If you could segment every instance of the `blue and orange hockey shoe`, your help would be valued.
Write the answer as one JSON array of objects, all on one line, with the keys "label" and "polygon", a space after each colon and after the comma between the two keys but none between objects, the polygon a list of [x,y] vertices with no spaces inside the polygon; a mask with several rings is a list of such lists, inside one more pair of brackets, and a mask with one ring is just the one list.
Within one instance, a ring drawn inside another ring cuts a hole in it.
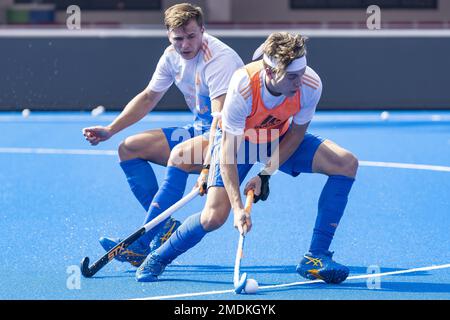
[{"label": "blue and orange hockey shoe", "polygon": [[332,252],[327,251],[326,253],[322,254],[318,254],[314,255],[310,253],[306,253],[300,263],[297,265],[296,270],[302,277],[312,280],[319,279],[324,281],[329,284],[338,284],[344,281],[348,277],[349,273],[349,268],[332,260]]},{"label": "blue and orange hockey shoe", "polygon": [[137,270],[135,275],[136,281],[141,282],[154,282],[158,280],[158,276],[163,273],[168,263],[164,262],[156,252],[151,252],[153,253],[149,254],[145,260]]},{"label": "blue and orange hockey shoe", "polygon": [[[117,260],[121,262],[128,262],[135,267],[139,267],[151,251],[149,246],[146,246],[137,240],[130,245],[119,253],[115,258]],[[109,251],[124,239],[101,237],[99,241],[104,250]]]},{"label": "blue and orange hockey shoe", "polygon": [[161,226],[152,240],[150,244],[150,252],[152,252],[159,248],[163,243],[167,241],[170,237],[178,228],[181,224],[181,222],[173,218],[169,218],[165,223],[163,226]]}]

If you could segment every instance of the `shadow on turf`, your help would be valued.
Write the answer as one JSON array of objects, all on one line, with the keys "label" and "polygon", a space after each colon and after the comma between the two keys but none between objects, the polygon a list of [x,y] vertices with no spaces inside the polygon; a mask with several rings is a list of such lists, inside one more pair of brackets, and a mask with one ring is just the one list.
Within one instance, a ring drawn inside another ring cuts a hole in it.
[{"label": "shadow on turf", "polygon": [[[234,270],[234,266],[210,265],[170,265],[166,271],[166,272],[189,273],[212,273],[216,274],[223,273],[232,274]],[[251,266],[245,267],[241,266],[240,271],[243,272],[249,272],[259,274],[263,274],[267,273],[274,274],[278,274],[295,273],[295,265],[280,265],[276,266]]]},{"label": "shadow on turf", "polygon": [[[228,274],[231,278],[234,270],[233,266],[213,265],[192,265],[172,264],[166,270],[164,274],[172,278],[169,279],[160,278],[160,282],[173,281],[194,282],[199,283],[230,284],[228,282],[201,280],[193,280],[189,279],[189,275],[212,274]],[[274,266],[255,266],[241,267],[240,271],[249,273],[253,275],[264,274],[296,274],[296,265],[276,265]],[[129,278],[134,278],[136,270],[131,270],[120,271],[116,274],[100,275],[96,275],[93,279],[106,279]],[[365,279],[360,279],[361,283],[352,284],[347,282],[338,286],[332,286],[328,285],[323,289],[332,288],[344,289],[349,287],[356,288],[367,289]],[[363,274],[367,274],[367,267],[355,266],[349,266],[350,272],[350,276]],[[297,290],[302,287],[309,287],[313,286],[317,288],[322,286],[322,284],[306,284],[298,286],[285,288],[275,289],[276,291],[283,290]],[[425,271],[395,275],[395,277],[407,276],[409,277],[430,275]],[[397,271],[408,270],[407,268],[380,268],[381,273]],[[450,291],[450,283],[444,290],[439,292]],[[272,285],[272,283],[260,283],[260,285]],[[299,277],[298,281],[308,280]],[[387,289],[390,291],[399,291],[394,289]],[[401,283],[391,283],[392,284],[403,284]],[[407,286],[412,283],[406,283]],[[413,292],[408,289],[407,292]],[[420,290],[416,292],[424,292]]]},{"label": "shadow on turf", "polygon": [[[209,272],[214,273],[233,273],[233,266],[211,265],[170,265],[166,271],[167,272],[200,272],[205,273]],[[249,272],[259,274],[287,274],[296,273],[296,265],[272,265],[270,266],[242,266],[240,270],[243,272]],[[350,273],[354,275],[359,274],[367,274],[367,267],[359,266],[349,266]],[[379,272],[383,273],[397,271],[410,270],[407,268],[385,268],[381,267]],[[398,276],[422,276],[430,274],[425,271],[395,275]]]}]

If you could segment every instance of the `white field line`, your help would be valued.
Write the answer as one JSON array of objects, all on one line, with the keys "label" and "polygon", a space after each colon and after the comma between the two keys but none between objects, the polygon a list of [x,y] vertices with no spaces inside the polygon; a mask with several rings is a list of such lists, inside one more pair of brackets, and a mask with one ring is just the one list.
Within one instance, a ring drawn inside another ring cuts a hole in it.
[{"label": "white field line", "polygon": [[[58,123],[63,122],[112,122],[118,115],[101,115],[96,117],[89,115],[33,115],[32,111],[30,116],[25,118],[21,115],[0,115],[0,122],[9,122],[20,121],[24,123],[31,122],[31,123],[38,122],[54,122]],[[147,116],[142,119],[141,122],[157,123],[162,122],[173,121],[190,123],[194,120],[192,115],[150,115],[152,116]]]},{"label": "white field line", "polygon": [[[392,276],[401,274],[405,274],[418,272],[427,271],[450,268],[450,264],[446,264],[442,265],[436,265],[425,267],[415,268],[403,270],[380,273],[375,273],[365,274],[353,276],[348,277],[346,281],[353,280],[367,279],[371,279],[388,276]],[[132,300],[151,300],[174,299],[192,297],[232,293],[234,292],[233,288],[228,290],[210,291],[190,293],[179,294],[162,296],[158,296],[142,298],[134,299]],[[318,283],[324,283],[320,280],[314,280],[312,281],[305,281],[274,285],[260,286],[258,290],[276,289],[296,286],[313,284]]]},{"label": "white field line", "polygon": [[395,163],[397,162],[383,162],[363,161],[358,161],[361,166],[377,167],[398,168],[405,169],[426,170],[437,171],[446,172],[450,172],[450,167],[448,166],[427,165],[419,164]]},{"label": "white field line", "polygon": [[113,156],[117,155],[117,151],[113,150],[98,150],[76,149],[63,149],[41,148],[10,148],[6,147],[4,148],[0,148],[0,153],[13,154],[38,154],[69,155],[102,155]]},{"label": "white field line", "polygon": [[[4,147],[0,147],[0,153],[7,154],[38,154],[71,155],[96,155],[117,156],[117,150],[111,150],[67,149],[39,148],[26,148]],[[361,166],[372,167],[398,168],[403,169],[425,170],[445,172],[450,172],[450,166],[427,165],[421,164],[395,163],[397,162],[385,162],[363,161],[362,160],[358,162]]]}]

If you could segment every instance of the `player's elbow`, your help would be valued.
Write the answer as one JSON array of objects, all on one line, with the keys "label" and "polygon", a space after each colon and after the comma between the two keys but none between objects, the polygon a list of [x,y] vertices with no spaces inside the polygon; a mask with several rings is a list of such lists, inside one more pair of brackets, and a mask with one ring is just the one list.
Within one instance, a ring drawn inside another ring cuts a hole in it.
[{"label": "player's elbow", "polygon": [[139,97],[142,103],[147,106],[151,104],[152,102],[152,95],[146,90],[145,90],[140,93],[139,92]]},{"label": "player's elbow", "polygon": [[164,92],[156,92],[147,90],[143,90],[142,92],[138,94],[139,100],[141,105],[145,106],[147,110],[148,111],[152,110],[160,100],[164,94]]}]

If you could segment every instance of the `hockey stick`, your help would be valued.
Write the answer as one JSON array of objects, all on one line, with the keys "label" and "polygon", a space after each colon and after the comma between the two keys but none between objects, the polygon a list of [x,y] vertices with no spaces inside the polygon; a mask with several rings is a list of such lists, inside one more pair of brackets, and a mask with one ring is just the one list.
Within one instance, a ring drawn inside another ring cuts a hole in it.
[{"label": "hockey stick", "polygon": [[84,277],[88,278],[94,275],[107,264],[117,256],[121,252],[138,239],[145,233],[172,215],[176,211],[182,207],[196,197],[199,193],[199,188],[195,188],[188,194],[155,218],[146,224],[130,235],[125,239],[119,243],[105,254],[99,259],[91,266],[89,266],[89,257],[82,258],[81,267],[81,272]]},{"label": "hockey stick", "polygon": [[[243,256],[243,249],[244,245],[245,235],[240,234],[236,256],[234,270],[234,282],[233,280],[234,285],[235,293],[240,294],[245,287],[247,279],[247,273],[243,273],[239,278],[241,260]],[[249,214],[252,207],[253,202],[254,194],[253,190],[249,190],[247,194],[245,209]]]}]

